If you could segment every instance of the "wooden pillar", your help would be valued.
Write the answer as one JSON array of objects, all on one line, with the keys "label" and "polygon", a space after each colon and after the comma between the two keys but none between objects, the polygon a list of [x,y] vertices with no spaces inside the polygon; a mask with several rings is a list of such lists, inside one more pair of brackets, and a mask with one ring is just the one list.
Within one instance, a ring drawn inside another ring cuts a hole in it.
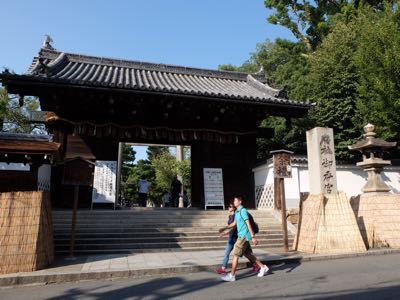
[{"label": "wooden pillar", "polygon": [[[178,162],[182,162],[184,159],[184,147],[181,145],[177,145],[176,148],[176,159]],[[183,197],[184,185],[183,178],[182,174],[177,174],[178,176],[178,178],[181,182],[182,183],[181,188],[179,199],[178,207],[184,207]]]},{"label": "wooden pillar", "polygon": [[122,152],[124,145],[123,143],[119,142],[118,145],[118,152],[117,165],[116,184],[116,198],[114,204],[114,211],[117,204],[119,205],[120,191],[121,180],[122,162],[123,157]]},{"label": "wooden pillar", "polygon": [[282,225],[283,238],[284,246],[284,251],[287,252],[289,251],[288,234],[287,228],[286,209],[285,189],[284,186],[284,178],[279,178],[279,185],[281,209]]},{"label": "wooden pillar", "polygon": [[274,204],[276,208],[280,204],[282,224],[282,228],[284,249],[285,253],[289,251],[288,235],[287,227],[286,208],[285,190],[284,183],[284,178],[291,178],[291,156],[293,152],[285,150],[277,150],[269,152],[273,155],[274,177],[274,190],[275,194],[274,199]]},{"label": "wooden pillar", "polygon": [[274,178],[274,209],[276,210],[280,210],[281,208],[280,185],[279,178]]},{"label": "wooden pillar", "polygon": [[75,185],[74,188],[73,210],[72,213],[71,229],[70,246],[70,250],[69,257],[72,258],[74,257],[75,237],[76,227],[76,220],[78,203],[79,195],[79,185]]}]

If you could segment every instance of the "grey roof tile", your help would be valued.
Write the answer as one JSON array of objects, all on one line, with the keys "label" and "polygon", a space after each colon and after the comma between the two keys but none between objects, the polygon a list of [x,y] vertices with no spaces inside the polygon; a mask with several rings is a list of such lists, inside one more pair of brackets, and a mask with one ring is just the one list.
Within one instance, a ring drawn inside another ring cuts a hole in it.
[{"label": "grey roof tile", "polygon": [[274,103],[296,106],[310,107],[310,104],[292,101],[279,97],[279,91],[265,84],[262,76],[255,74],[250,75],[245,73],[202,69],[161,64],[106,58],[59,52],[55,50],[42,48],[38,56],[33,59],[32,64],[27,73],[23,75],[40,80],[47,80],[55,82],[67,82],[71,84],[90,86],[113,87],[124,89],[171,92],[175,94],[198,95],[210,97],[226,98],[240,100],[247,102]]}]

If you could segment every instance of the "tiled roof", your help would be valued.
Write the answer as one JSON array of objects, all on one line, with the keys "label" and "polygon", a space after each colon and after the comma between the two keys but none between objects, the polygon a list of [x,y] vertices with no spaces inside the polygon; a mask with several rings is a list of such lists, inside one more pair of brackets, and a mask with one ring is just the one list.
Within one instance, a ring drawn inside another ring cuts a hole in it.
[{"label": "tiled roof", "polygon": [[[36,56],[26,74],[18,76],[30,79],[55,83],[67,83],[73,85],[116,88],[130,90],[159,92],[175,94],[194,95],[217,98],[225,98],[239,100],[251,103],[263,103],[280,104],[286,106],[292,106],[307,109],[311,104],[287,100],[284,92],[272,88],[263,82],[265,76],[254,74],[250,75],[245,73],[202,69],[196,68],[115,59],[74,54],[60,52],[53,49],[42,48],[37,58]],[[0,77],[5,77],[3,73]]]}]

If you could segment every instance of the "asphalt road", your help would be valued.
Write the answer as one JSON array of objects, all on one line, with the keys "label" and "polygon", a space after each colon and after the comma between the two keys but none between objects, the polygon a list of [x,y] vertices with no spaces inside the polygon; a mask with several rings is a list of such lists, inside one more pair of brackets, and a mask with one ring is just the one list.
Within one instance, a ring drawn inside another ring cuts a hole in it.
[{"label": "asphalt road", "polygon": [[123,279],[92,281],[60,284],[52,284],[44,286],[31,286],[7,288],[0,289],[0,300],[7,300],[21,299],[25,300],[44,299],[185,299],[353,299],[377,299],[381,300],[390,299],[400,299],[400,254],[393,254],[389,255],[361,257],[335,260],[307,262],[300,264],[279,265],[271,268],[272,272],[261,279],[246,270],[241,270],[238,274],[236,282],[230,283],[222,282],[216,274],[206,272],[176,276],[135,280],[131,279]]}]

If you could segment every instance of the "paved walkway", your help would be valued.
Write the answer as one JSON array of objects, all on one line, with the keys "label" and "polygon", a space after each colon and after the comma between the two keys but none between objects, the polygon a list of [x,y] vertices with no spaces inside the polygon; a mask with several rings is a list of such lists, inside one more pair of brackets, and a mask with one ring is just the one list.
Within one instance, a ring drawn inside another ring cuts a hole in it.
[{"label": "paved walkway", "polygon": [[[189,273],[201,271],[212,271],[221,264],[223,257],[223,251],[219,250],[211,251],[169,251],[154,253],[120,254],[108,255],[94,255],[86,257],[78,257],[74,260],[62,258],[57,259],[50,268],[42,270],[31,272],[8,274],[0,276],[0,286],[5,286],[25,284],[38,284],[67,282],[83,280],[104,279],[123,277],[130,277],[139,278],[149,276],[154,276]],[[278,264],[284,262],[319,260],[371,255],[378,255],[392,253],[400,253],[400,250],[385,249],[383,250],[375,250],[362,253],[333,255],[302,255],[296,252],[282,253],[273,253],[258,249],[253,250],[257,257],[265,263],[270,264]],[[239,268],[246,267],[248,261],[243,258],[240,263]]]},{"label": "paved walkway", "polygon": [[237,275],[237,281],[233,283],[223,282],[217,274],[208,271],[162,277],[156,276],[137,279],[127,278],[120,278],[113,280],[105,279],[55,284],[44,286],[28,286],[8,288],[0,288],[0,299],[5,300],[95,300],[108,300],[113,299],[130,300],[201,299],[227,299],[231,300],[238,299],[265,300],[275,299],[282,300],[318,299],[365,300],[400,300],[400,283],[399,279],[400,259],[400,254],[350,258],[342,259],[273,265],[268,275],[260,278],[251,273],[250,269],[240,270]]}]

